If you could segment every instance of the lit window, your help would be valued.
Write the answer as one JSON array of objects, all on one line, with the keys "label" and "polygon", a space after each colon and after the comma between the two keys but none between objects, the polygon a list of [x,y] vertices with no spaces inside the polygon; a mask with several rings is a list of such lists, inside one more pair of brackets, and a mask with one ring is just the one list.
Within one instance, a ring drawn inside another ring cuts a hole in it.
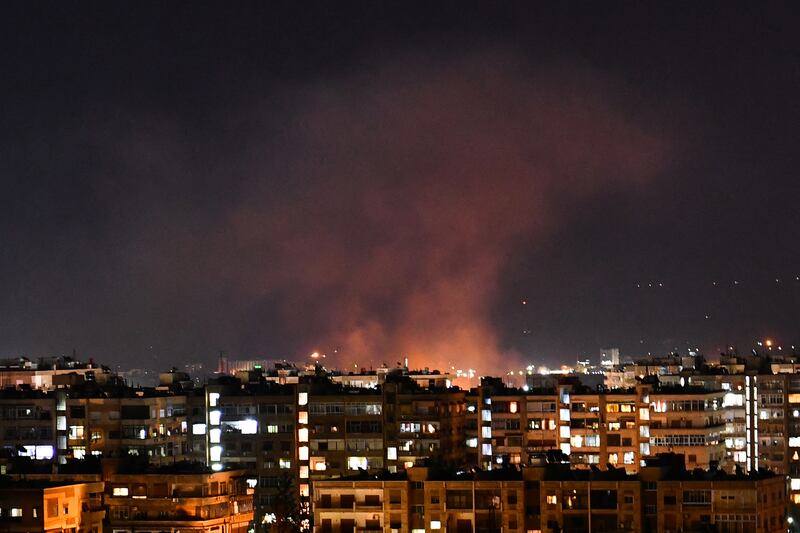
[{"label": "lit window", "polygon": [[303,497],[309,497],[310,489],[308,483],[303,483],[305,484],[300,484],[300,496]]},{"label": "lit window", "polygon": [[77,446],[72,448],[73,453],[73,457],[76,459],[84,459],[86,455],[86,448],[83,446]]},{"label": "lit window", "polygon": [[363,469],[367,469],[367,458],[358,456],[352,456],[348,458],[348,469],[353,470]]},{"label": "lit window", "polygon": [[310,460],[310,465],[312,470],[317,471],[325,471],[327,467],[324,457],[312,457]]},{"label": "lit window", "polygon": [[299,477],[302,479],[308,479],[309,477],[309,467],[307,466],[300,466],[299,471]]},{"label": "lit window", "polygon": [[298,423],[301,424],[308,424],[308,412],[306,411],[300,411],[298,414]]},{"label": "lit window", "polygon": [[549,505],[555,505],[559,502],[556,495],[547,495],[546,498],[546,503]]},{"label": "lit window", "polygon": [[635,461],[634,452],[628,451],[630,452],[624,452],[623,457],[623,463],[627,465],[633,465]]},{"label": "lit window", "polygon": [[211,443],[215,443],[216,444],[220,443],[221,433],[221,429],[217,428],[214,428],[209,431],[209,439]]},{"label": "lit window", "polygon": [[471,437],[473,438],[468,438],[466,441],[467,446],[471,448],[476,448],[478,444],[478,439],[475,437]]},{"label": "lit window", "polygon": [[303,406],[308,404],[308,393],[306,392],[301,392],[299,393],[298,394],[298,405]]},{"label": "lit window", "polygon": [[246,419],[240,421],[232,422],[231,425],[232,426],[241,432],[241,434],[258,434],[258,422],[253,419]]},{"label": "lit window", "polygon": [[220,471],[223,469],[223,465],[220,463],[213,463],[212,466],[212,470],[215,471]]},{"label": "lit window", "polygon": [[565,455],[570,455],[571,451],[571,447],[569,443],[563,443],[559,445],[561,450]]},{"label": "lit window", "polygon": [[299,442],[308,442],[309,438],[309,430],[306,428],[300,428],[298,431],[298,438]]},{"label": "lit window", "polygon": [[278,433],[278,426],[276,425],[267,425],[266,427],[267,433]]},{"label": "lit window", "polygon": [[220,424],[221,416],[221,412],[218,410],[214,410],[209,412],[209,423],[212,425],[218,425]]},{"label": "lit window", "polygon": [[492,435],[491,431],[491,427],[487,426],[481,427],[482,431],[482,437],[485,439],[490,439]]},{"label": "lit window", "polygon": [[22,508],[11,508],[10,511],[10,516],[13,517],[22,517]]},{"label": "lit window", "polygon": [[309,450],[308,446],[300,446],[298,449],[298,457],[300,461],[308,460],[309,456]]},{"label": "lit window", "polygon": [[279,459],[279,467],[282,469],[290,469],[291,467],[291,460],[281,458],[283,459]]},{"label": "lit window", "polygon": [[74,425],[69,427],[69,439],[82,439],[84,436],[84,426],[78,426]]},{"label": "lit window", "polygon": [[222,447],[218,445],[216,446],[212,446],[210,449],[210,457],[211,461],[220,461],[221,459]]},{"label": "lit window", "polygon": [[213,393],[209,393],[209,406],[213,407],[217,406],[220,395],[219,393],[211,392]]},{"label": "lit window", "polygon": [[485,410],[482,410],[482,420],[483,422],[487,422],[491,421],[491,411],[487,409],[483,409]]},{"label": "lit window", "polygon": [[397,448],[395,447],[387,447],[387,459],[390,460],[396,460],[397,458]]},{"label": "lit window", "polygon": [[509,409],[510,413],[517,413],[518,411],[518,403],[514,401],[510,402],[509,403]]},{"label": "lit window", "polygon": [[488,456],[492,455],[492,445],[490,444],[485,443],[483,444],[482,445],[482,455]]},{"label": "lit window", "polygon": [[561,409],[560,410],[560,420],[563,421],[570,421],[570,410],[567,408],[563,408]]},{"label": "lit window", "polygon": [[129,491],[128,487],[114,487],[112,490],[112,495],[114,496],[121,497],[125,497],[129,495]]},{"label": "lit window", "polygon": [[560,426],[559,432],[560,438],[570,438],[570,427],[568,426]]},{"label": "lit window", "polygon": [[441,522],[437,520],[432,520],[430,524],[430,528],[433,530],[437,530],[441,529]]},{"label": "lit window", "polygon": [[192,434],[195,435],[202,435],[206,433],[206,424],[198,423],[192,425]]}]

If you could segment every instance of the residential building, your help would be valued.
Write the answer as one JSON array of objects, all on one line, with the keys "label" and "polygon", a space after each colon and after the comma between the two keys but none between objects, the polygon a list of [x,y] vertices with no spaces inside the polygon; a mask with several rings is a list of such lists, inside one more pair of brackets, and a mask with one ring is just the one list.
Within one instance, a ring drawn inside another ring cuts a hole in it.
[{"label": "residential building", "polygon": [[71,531],[77,533],[103,533],[103,521],[106,515],[102,500],[104,486],[102,482],[79,482],[36,480],[16,480],[0,477],[0,531],[11,533],[43,532],[43,533]]}]

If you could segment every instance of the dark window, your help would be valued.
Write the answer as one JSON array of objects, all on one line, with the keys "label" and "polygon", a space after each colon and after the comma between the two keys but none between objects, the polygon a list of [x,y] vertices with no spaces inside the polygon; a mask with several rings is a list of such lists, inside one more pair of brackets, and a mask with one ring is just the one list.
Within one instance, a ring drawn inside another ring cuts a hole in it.
[{"label": "dark window", "polygon": [[120,415],[122,419],[148,419],[150,416],[149,406],[145,405],[122,405],[120,411]]},{"label": "dark window", "polygon": [[617,490],[591,490],[591,504],[592,508],[601,509],[617,509]]},{"label": "dark window", "polygon": [[70,418],[76,418],[81,419],[85,418],[85,410],[86,412],[85,406],[79,405],[81,406],[70,406]]},{"label": "dark window", "polygon": [[472,491],[468,490],[448,490],[446,494],[446,504],[448,508],[455,509],[472,509]]}]

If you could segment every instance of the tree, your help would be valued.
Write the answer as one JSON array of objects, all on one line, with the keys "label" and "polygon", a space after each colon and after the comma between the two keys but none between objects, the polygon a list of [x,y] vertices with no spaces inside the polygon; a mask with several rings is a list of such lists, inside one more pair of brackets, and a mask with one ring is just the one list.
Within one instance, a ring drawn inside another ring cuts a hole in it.
[{"label": "tree", "polygon": [[267,511],[263,523],[269,533],[299,533],[301,530],[301,511],[297,501],[296,492],[292,478],[288,473],[284,473],[279,480],[271,511]]}]

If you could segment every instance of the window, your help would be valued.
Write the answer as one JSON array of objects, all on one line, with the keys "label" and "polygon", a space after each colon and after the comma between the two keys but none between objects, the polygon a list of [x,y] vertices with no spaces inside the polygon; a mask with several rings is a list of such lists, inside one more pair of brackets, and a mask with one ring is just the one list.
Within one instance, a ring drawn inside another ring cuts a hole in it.
[{"label": "window", "polygon": [[691,490],[689,491],[684,491],[683,496],[683,503],[689,505],[700,505],[707,504],[711,503],[711,490]]},{"label": "window", "polygon": [[635,453],[631,451],[627,451],[629,452],[624,452],[623,457],[623,463],[627,465],[631,465],[634,464],[635,458]]},{"label": "window", "polygon": [[291,467],[291,460],[282,458],[280,459],[279,460],[279,467],[282,469],[290,469]]},{"label": "window", "polygon": [[84,436],[84,426],[71,425],[73,426],[69,426],[69,439],[82,439]]},{"label": "window", "polygon": [[471,509],[473,505],[472,498],[472,490],[448,490],[446,494],[446,506],[451,509]]},{"label": "window", "polygon": [[368,466],[367,462],[367,458],[362,456],[349,456],[348,459],[348,469],[353,470],[363,469],[366,470]]},{"label": "window", "polygon": [[10,509],[10,515],[12,518],[17,517],[22,517],[22,508],[15,507]]},{"label": "window", "polygon": [[554,494],[550,494],[546,496],[546,503],[549,505],[555,505],[558,503],[558,499],[556,495]]}]

